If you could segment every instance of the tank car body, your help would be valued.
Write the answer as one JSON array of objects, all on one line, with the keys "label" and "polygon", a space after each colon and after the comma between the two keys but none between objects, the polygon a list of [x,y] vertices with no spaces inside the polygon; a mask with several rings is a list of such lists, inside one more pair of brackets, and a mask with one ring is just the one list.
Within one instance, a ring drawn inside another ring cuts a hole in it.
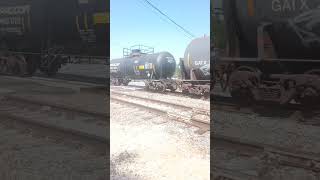
[{"label": "tank car body", "polygon": [[[98,56],[107,57],[109,56],[107,44],[109,37],[109,28],[108,5],[107,1],[99,0],[10,0],[0,2],[0,43],[4,49],[14,53],[18,53],[24,55],[27,62],[35,66],[39,66],[40,69],[49,73],[51,67],[57,72],[57,66],[62,63],[62,58],[57,56],[57,54],[71,56]],[[29,70],[34,72],[34,68]]]},{"label": "tank car body", "polygon": [[182,79],[172,79],[176,71],[176,62],[171,54],[167,52],[165,52],[146,54],[142,53],[137,50],[132,51],[130,56],[120,59],[111,60],[110,69],[112,84],[117,85],[127,85],[129,81],[134,79],[145,80],[146,87],[148,90],[163,91],[169,90],[174,91],[178,88],[182,90],[182,93],[204,96],[208,96],[210,92],[210,82],[211,78],[210,67],[210,38],[206,36],[192,40],[186,48],[184,58],[180,58],[180,66]]},{"label": "tank car body", "polygon": [[[274,101],[283,104],[289,103],[293,100],[300,103],[313,102],[319,100],[320,90],[319,76],[320,72],[320,21],[319,17],[320,11],[320,1],[314,0],[272,0],[268,1],[260,0],[215,0],[212,5],[213,15],[211,23],[215,38],[214,42],[217,64],[216,62],[215,72],[220,72],[215,76],[219,77],[224,90],[228,86],[232,96],[241,100],[248,99],[253,99],[257,101]],[[310,78],[314,81],[308,84]]]},{"label": "tank car body", "polygon": [[318,50],[320,47],[320,22],[319,18],[320,10],[320,2],[316,0],[274,0],[266,1],[262,0],[254,1],[251,0],[247,1],[242,0],[238,1],[227,0],[224,3],[225,16],[234,22],[235,27],[227,27],[230,28],[236,28],[240,37],[240,46],[243,56],[255,57],[258,55],[257,44],[258,39],[257,30],[259,26],[266,24],[266,30],[273,44],[278,58],[305,59],[320,59],[320,53]]},{"label": "tank car body", "polygon": [[115,59],[111,60],[110,65],[110,69],[111,77],[115,78],[136,79],[155,79],[155,80],[171,78],[174,74],[176,66],[176,62],[173,56],[168,52],[158,52],[160,53],[148,54],[143,54],[139,53],[135,55],[131,55],[131,56],[119,59]]},{"label": "tank car body", "polygon": [[196,79],[201,80],[209,80],[210,78],[210,37],[206,36],[198,38],[197,38],[191,41],[187,47],[185,51],[183,60],[182,65],[182,69],[184,69],[186,79],[191,79],[191,71],[192,69],[196,69],[200,71],[201,72],[198,78]]}]

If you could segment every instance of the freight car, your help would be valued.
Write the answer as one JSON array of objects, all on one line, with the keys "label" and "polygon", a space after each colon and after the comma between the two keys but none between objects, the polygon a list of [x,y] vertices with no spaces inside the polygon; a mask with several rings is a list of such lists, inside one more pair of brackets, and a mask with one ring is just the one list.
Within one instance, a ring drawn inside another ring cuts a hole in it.
[{"label": "freight car", "polygon": [[133,79],[145,80],[146,88],[149,90],[161,91],[162,92],[168,90],[174,91],[178,89],[181,89],[183,93],[209,96],[210,88],[210,38],[205,36],[200,38],[195,39],[190,43],[186,49],[184,57],[180,59],[180,66],[182,79],[174,80],[172,78],[176,70],[176,62],[173,56],[169,52],[154,53],[153,48],[145,48],[133,47],[129,49],[124,49],[124,58],[111,60],[110,68],[112,85],[126,85]]},{"label": "freight car", "polygon": [[132,80],[145,80],[147,87],[151,89],[153,88],[159,91],[163,91],[168,88],[175,90],[175,87],[169,87],[168,83],[167,83],[174,74],[176,66],[176,62],[174,58],[170,53],[166,52],[154,53],[153,48],[148,47],[139,45],[137,46],[133,46],[129,49],[124,49],[124,58],[111,60],[110,67],[110,73],[112,84],[117,85],[127,85]]},{"label": "freight car", "polygon": [[210,37],[205,36],[203,37],[197,38],[191,41],[187,47],[184,54],[184,58],[180,62],[180,68],[182,71],[182,79],[179,84],[180,84],[183,93],[208,96],[210,92],[210,82],[211,78],[210,67]]},{"label": "freight car", "polygon": [[73,57],[93,57],[106,59],[109,56],[107,43],[109,38],[109,19],[108,15],[109,3],[104,0],[8,0],[0,1],[0,74],[31,75],[38,69],[49,75],[54,75],[62,65],[69,59]]},{"label": "freight car", "polygon": [[212,27],[214,35],[215,56],[214,60],[215,66],[214,71],[217,82],[219,81],[224,90],[228,89],[232,97],[240,102],[252,103],[253,102],[273,102],[281,104],[298,103],[306,105],[316,105],[320,99],[320,21],[319,17],[320,11],[320,2],[317,0],[255,0],[240,1],[234,0],[214,0],[212,4],[213,8]]}]

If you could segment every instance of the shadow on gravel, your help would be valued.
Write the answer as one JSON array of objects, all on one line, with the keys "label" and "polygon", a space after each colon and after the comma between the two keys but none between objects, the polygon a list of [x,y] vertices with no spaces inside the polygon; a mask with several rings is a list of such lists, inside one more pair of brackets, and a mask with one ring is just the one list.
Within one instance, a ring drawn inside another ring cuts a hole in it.
[{"label": "shadow on gravel", "polygon": [[111,157],[110,166],[110,179],[113,180],[139,180],[143,179],[143,178],[133,172],[128,170],[128,165],[134,163],[135,163],[135,159],[137,158],[137,154],[133,153],[129,153],[126,151],[123,152],[116,156]]}]

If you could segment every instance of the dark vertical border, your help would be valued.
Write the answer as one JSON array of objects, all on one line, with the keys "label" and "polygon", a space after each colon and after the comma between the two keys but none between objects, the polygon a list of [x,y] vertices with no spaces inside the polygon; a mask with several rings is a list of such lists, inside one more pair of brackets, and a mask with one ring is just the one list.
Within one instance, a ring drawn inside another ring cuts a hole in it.
[{"label": "dark vertical border", "polygon": [[[108,16],[107,31],[107,35],[106,44],[107,42],[106,49],[107,53],[106,53],[108,58],[106,63],[107,65],[107,72],[106,76],[107,80],[106,85],[106,96],[105,100],[106,104],[106,111],[109,111],[106,113],[110,114],[110,76],[109,72],[110,62],[110,0],[105,0],[107,1],[106,4],[107,5],[106,10]],[[106,173],[108,177],[109,180],[110,178],[110,115],[109,118],[107,120],[107,125],[106,129],[107,133],[106,133],[108,137],[107,138],[108,140],[106,150],[106,156],[107,170],[108,172]]]},{"label": "dark vertical border", "polygon": [[213,104],[212,106],[213,100],[213,95],[212,91],[214,86],[214,52],[213,54],[214,49],[213,38],[214,38],[212,29],[213,31],[212,25],[213,25],[212,21],[213,11],[213,1],[215,0],[210,0],[210,39],[210,65],[211,83],[210,83],[211,85],[210,90],[211,88],[210,103],[210,179],[213,179],[213,150],[212,141],[213,133],[214,125],[213,127],[214,122],[213,117]]}]

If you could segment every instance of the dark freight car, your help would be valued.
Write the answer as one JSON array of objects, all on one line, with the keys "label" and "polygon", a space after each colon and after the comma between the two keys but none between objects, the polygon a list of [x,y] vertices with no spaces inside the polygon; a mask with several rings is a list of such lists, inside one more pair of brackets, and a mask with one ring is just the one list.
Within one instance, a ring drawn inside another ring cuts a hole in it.
[{"label": "dark freight car", "polygon": [[166,52],[147,54],[140,53],[140,49],[139,51],[133,51],[130,56],[124,58],[111,60],[110,65],[110,74],[113,79],[116,79],[122,83],[127,84],[130,80],[135,79],[146,79],[155,80],[171,78],[174,74],[176,66],[176,62],[174,58],[170,53]]},{"label": "dark freight car", "polygon": [[250,0],[246,1],[232,0],[213,0],[213,7],[212,28],[214,31],[215,55],[216,66],[215,68],[216,76],[225,89],[229,89],[232,96],[236,99],[240,98],[241,101],[250,99],[256,101],[274,101],[283,104],[293,102],[311,104],[318,101],[320,96],[320,85],[319,81],[320,69],[320,20],[319,16],[320,12],[320,1],[316,0]]},{"label": "dark freight car", "polygon": [[[21,75],[25,73],[23,67],[28,67],[28,73],[33,73],[38,67],[42,71],[48,74],[54,74],[66,59],[71,56],[97,56],[106,58],[110,55],[108,54],[109,28],[109,2],[102,0],[10,0],[0,2],[0,38],[1,50],[6,52],[7,57],[1,59],[1,71],[5,70],[12,74],[18,70]],[[14,72],[12,71],[12,67],[16,67]]]},{"label": "dark freight car", "polygon": [[240,35],[239,39],[242,46],[240,46],[243,54],[249,56],[253,57],[258,55],[257,44],[258,39],[257,28],[265,24],[265,30],[273,44],[278,57],[281,58],[308,59],[320,59],[320,53],[318,49],[320,48],[320,21],[319,17],[320,9],[320,2],[317,0],[272,0],[266,1],[262,0],[258,1],[232,1],[228,0],[224,2],[225,17],[232,20],[231,22],[235,28],[231,29],[231,25],[227,28],[228,32],[236,31]]},{"label": "dark freight car", "polygon": [[150,90],[163,91],[169,90],[174,91],[179,88],[184,93],[204,96],[208,96],[210,91],[210,37],[205,36],[192,40],[186,48],[184,58],[180,58],[180,67],[182,78],[174,80],[172,77],[176,71],[176,62],[171,54],[167,52],[156,53],[150,52],[146,49],[130,49],[130,54],[128,55],[124,53],[125,58],[111,60],[110,69],[112,84],[117,85],[127,85],[133,79],[145,80],[146,88]]},{"label": "dark freight car", "polygon": [[[187,47],[185,51],[183,60],[181,63],[181,69],[183,70],[185,77],[184,79],[191,80],[209,80],[210,78],[210,37],[206,36],[198,38],[197,38],[191,41],[189,45]],[[198,72],[197,74],[192,76],[192,72],[196,72],[194,71]]]}]

